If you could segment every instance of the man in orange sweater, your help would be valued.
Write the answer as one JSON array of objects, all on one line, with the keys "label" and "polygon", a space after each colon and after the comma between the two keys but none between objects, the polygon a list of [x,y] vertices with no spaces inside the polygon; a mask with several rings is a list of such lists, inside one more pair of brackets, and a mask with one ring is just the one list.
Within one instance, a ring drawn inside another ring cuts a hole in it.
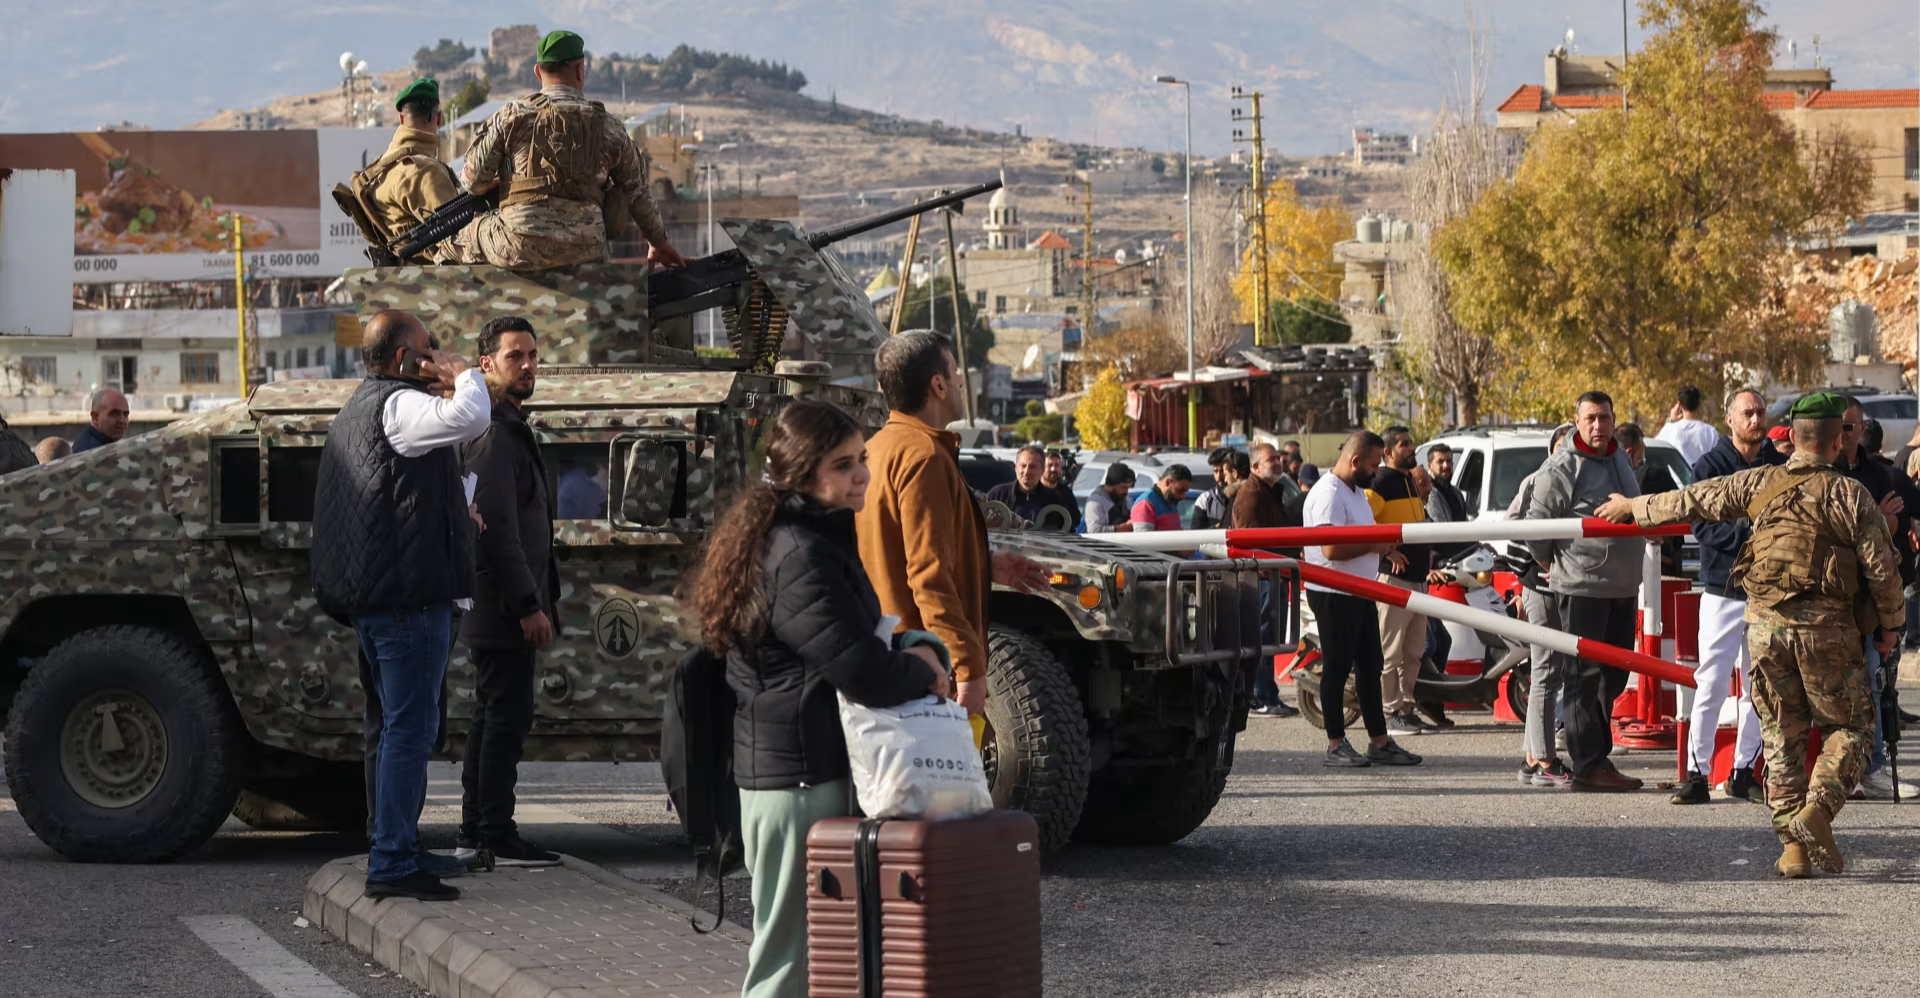
[{"label": "man in orange sweater", "polygon": [[989,557],[985,520],[958,466],[958,436],[944,427],[965,415],[954,350],[945,336],[925,330],[902,333],[883,344],[876,357],[879,384],[893,412],[885,426],[868,442],[868,461],[872,476],[865,507],[856,517],[860,556],[886,613],[900,617],[903,628],[932,631],[948,646],[954,669],[956,699],[972,714],[982,714],[986,697],[988,593],[995,582],[1031,593],[1047,586],[1047,570],[1032,560],[1011,552]]}]

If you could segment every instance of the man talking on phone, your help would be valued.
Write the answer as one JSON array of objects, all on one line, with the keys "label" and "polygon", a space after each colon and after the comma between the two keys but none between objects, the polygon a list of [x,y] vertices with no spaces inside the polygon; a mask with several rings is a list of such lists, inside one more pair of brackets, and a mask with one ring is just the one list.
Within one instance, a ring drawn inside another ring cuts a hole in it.
[{"label": "man talking on phone", "polygon": [[362,349],[370,373],[335,417],[326,435],[315,498],[310,569],[320,609],[354,628],[365,660],[369,699],[381,704],[366,896],[453,900],[460,892],[438,880],[439,864],[423,870],[416,828],[425,797],[429,756],[438,730],[440,693],[446,669],[454,604],[474,596],[474,531],[456,447],[483,434],[490,424],[489,392],[483,378],[459,357],[436,349],[420,319],[407,312],[387,309],[367,320]]}]

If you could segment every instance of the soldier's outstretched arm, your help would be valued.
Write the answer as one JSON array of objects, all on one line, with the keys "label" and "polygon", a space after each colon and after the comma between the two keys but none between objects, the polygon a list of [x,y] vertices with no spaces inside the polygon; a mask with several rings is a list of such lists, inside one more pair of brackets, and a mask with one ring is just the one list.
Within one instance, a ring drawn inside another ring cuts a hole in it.
[{"label": "soldier's outstretched arm", "polygon": [[1903,584],[1898,567],[1898,555],[1884,516],[1866,489],[1848,481],[1853,488],[1836,488],[1832,492],[1835,501],[1844,505],[1833,513],[1834,522],[1844,532],[1849,533],[1879,617],[1881,630],[1895,630],[1904,626],[1905,605]]},{"label": "soldier's outstretched arm", "polygon": [[654,251],[649,258],[659,255],[661,262],[671,265],[684,265],[686,261],[671,244],[663,221],[649,189],[645,168],[635,144],[615,119],[609,117],[606,122],[611,133],[606,145],[613,150],[613,159],[609,166],[609,183],[628,200],[631,216]]},{"label": "soldier's outstretched arm", "polygon": [[1633,521],[1644,528],[1682,523],[1719,522],[1744,518],[1753,499],[1761,488],[1768,469],[1752,469],[1731,475],[1695,483],[1680,490],[1639,497],[1632,500]]}]

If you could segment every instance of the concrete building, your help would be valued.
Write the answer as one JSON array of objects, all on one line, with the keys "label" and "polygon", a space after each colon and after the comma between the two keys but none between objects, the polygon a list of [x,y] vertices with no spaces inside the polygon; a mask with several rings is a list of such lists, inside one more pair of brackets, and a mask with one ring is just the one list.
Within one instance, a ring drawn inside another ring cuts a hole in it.
[{"label": "concrete building", "polygon": [[1417,138],[1404,133],[1382,133],[1370,128],[1353,130],[1352,166],[1357,169],[1404,167],[1418,154]]},{"label": "concrete building", "polygon": [[1056,302],[1072,293],[1069,287],[1071,243],[1057,233],[1049,231],[1023,248],[975,250],[961,253],[960,265],[961,283],[975,299],[974,306],[991,316],[1038,311],[1056,311]]},{"label": "concrete building", "polygon": [[[1831,70],[1823,69],[1774,69],[1768,73],[1763,98],[1766,106],[1780,114],[1802,135],[1848,134],[1862,143],[1873,168],[1875,181],[1867,202],[1869,213],[1920,211],[1920,103],[1920,90],[1835,90]],[[1563,119],[1605,108],[1618,108],[1622,102],[1612,66],[1620,64],[1620,56],[1569,56],[1558,50],[1546,56],[1543,84],[1519,86],[1497,109],[1497,127],[1503,132],[1525,135],[1550,119]]]},{"label": "concrete building", "polygon": [[988,250],[1004,250],[1015,249],[1025,244],[1024,230],[1019,221],[1019,212],[1017,200],[1009,189],[1003,186],[993,194],[989,202],[988,218],[984,226]]}]

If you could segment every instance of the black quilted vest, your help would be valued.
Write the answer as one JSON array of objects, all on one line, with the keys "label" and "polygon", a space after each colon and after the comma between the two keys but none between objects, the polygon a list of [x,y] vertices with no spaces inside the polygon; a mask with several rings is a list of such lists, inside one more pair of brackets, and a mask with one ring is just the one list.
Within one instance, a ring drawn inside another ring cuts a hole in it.
[{"label": "black quilted vest", "polygon": [[395,392],[417,390],[411,383],[376,375],[366,379],[334,419],[323,449],[315,497],[311,567],[314,591],[322,611],[342,620],[357,614],[444,604],[472,596],[474,587],[473,525],[467,513],[456,447],[440,447],[417,459],[399,456],[386,437],[383,415],[386,402]]}]

